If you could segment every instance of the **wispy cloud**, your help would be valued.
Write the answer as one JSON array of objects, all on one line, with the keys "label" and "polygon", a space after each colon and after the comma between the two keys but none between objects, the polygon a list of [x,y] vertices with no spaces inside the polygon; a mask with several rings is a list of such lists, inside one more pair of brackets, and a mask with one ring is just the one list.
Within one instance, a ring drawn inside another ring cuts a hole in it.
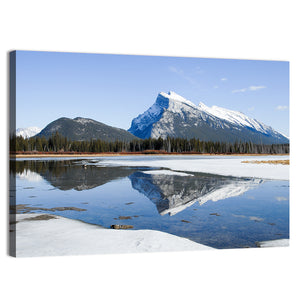
[{"label": "wispy cloud", "polygon": [[212,88],[217,89],[220,87],[216,85]]},{"label": "wispy cloud", "polygon": [[278,105],[276,108],[276,110],[280,110],[281,111],[289,109],[288,108],[288,106],[286,106]]},{"label": "wispy cloud", "polygon": [[265,86],[250,86],[248,89],[251,91],[256,91],[257,90],[264,89],[267,87]]},{"label": "wispy cloud", "polygon": [[254,111],[255,109],[255,107],[253,106],[251,107],[250,108],[249,106],[248,111]]},{"label": "wispy cloud", "polygon": [[174,73],[178,75],[182,78],[186,80],[192,84],[197,84],[195,80],[191,77],[187,75],[186,75],[184,71],[178,68],[173,66],[169,66],[169,70]]},{"label": "wispy cloud", "polygon": [[289,199],[287,197],[281,196],[277,196],[279,197],[275,197],[277,201],[286,201]]},{"label": "wispy cloud", "polygon": [[265,87],[267,86],[262,86],[263,85],[259,86],[250,86],[246,88],[238,89],[232,91],[232,93],[240,93],[250,91],[255,91],[263,89],[267,88]]},{"label": "wispy cloud", "polygon": [[228,79],[224,77],[225,78],[221,78],[221,81],[227,81]]},{"label": "wispy cloud", "polygon": [[246,92],[247,90],[247,88],[242,88],[244,89],[237,89],[232,91],[232,93]]}]

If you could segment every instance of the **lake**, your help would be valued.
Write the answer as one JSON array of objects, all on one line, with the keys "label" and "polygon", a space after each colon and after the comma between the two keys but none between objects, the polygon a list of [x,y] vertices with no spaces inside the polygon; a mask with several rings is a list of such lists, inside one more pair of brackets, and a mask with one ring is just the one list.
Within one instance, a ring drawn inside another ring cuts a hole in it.
[{"label": "lake", "polygon": [[[289,181],[223,176],[195,172],[175,173],[168,174],[159,168],[139,166],[116,166],[101,164],[107,158],[96,158],[74,159],[20,159],[11,162],[12,166],[10,177],[16,181],[16,194],[15,198],[19,213],[26,213],[31,212],[53,214],[94,224],[109,228],[113,225],[133,225],[133,230],[144,229],[158,230],[186,238],[205,245],[220,249],[233,248],[256,247],[255,242],[285,238],[289,238]],[[146,159],[143,157],[129,157],[128,161]]]}]

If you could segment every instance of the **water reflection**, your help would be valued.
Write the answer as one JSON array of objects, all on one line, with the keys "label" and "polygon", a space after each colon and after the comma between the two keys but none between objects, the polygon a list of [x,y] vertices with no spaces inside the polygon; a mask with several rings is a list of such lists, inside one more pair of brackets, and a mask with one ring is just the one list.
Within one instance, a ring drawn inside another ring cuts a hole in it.
[{"label": "water reflection", "polygon": [[212,201],[216,201],[240,195],[262,183],[264,181],[260,179],[247,179],[228,177],[196,174],[193,176],[174,176],[159,174],[146,174],[142,172],[135,172],[129,176],[133,188],[143,194],[155,204],[159,213],[163,215],[167,214],[174,215],[197,202],[201,205],[210,200]]},{"label": "water reflection", "polygon": [[114,167],[97,167],[88,161],[84,162],[76,160],[64,161],[37,161],[29,160],[27,161],[16,161],[14,169],[12,166],[11,170],[15,172],[20,179],[27,179],[30,181],[35,181],[39,179],[44,179],[52,185],[52,186],[61,190],[69,190],[73,189],[79,191],[90,189],[97,187],[119,178],[126,177],[136,171],[130,168]]},{"label": "water reflection", "polygon": [[103,167],[99,167],[93,164],[93,161],[80,161],[76,160],[64,161],[17,161],[15,167],[15,171],[19,179],[25,179],[32,182],[40,181],[44,179],[54,187],[64,191],[73,189],[77,191],[81,191],[95,188],[117,179],[128,177],[131,182],[132,188],[144,195],[154,203],[160,215],[174,215],[197,202],[202,205],[208,201],[216,201],[240,195],[262,183],[262,179],[250,179],[229,177],[195,173],[190,176],[183,176],[159,174],[147,174],[139,169],[145,170],[150,168]]},{"label": "water reflection", "polygon": [[264,182],[259,179],[250,179],[219,176],[197,173],[193,173],[189,176],[168,175],[149,172],[149,168],[139,167],[99,167],[97,161],[89,160],[39,161],[30,160],[13,162],[10,177],[16,177],[16,193],[11,192],[11,197],[17,200],[10,203],[25,207],[27,212],[45,212],[100,225],[108,229],[113,224],[133,226],[133,229],[150,229],[163,231],[193,240],[197,242],[218,248],[255,247],[255,242],[258,241],[289,237],[289,195],[287,182],[273,181]]}]

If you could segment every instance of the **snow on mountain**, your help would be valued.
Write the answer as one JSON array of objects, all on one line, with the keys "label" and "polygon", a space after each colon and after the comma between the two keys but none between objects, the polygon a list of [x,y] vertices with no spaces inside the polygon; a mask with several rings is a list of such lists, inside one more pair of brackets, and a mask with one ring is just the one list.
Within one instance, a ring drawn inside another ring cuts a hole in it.
[{"label": "snow on mountain", "polygon": [[234,142],[238,140],[245,141],[251,141],[255,143],[264,143],[268,144],[277,143],[289,143],[288,139],[283,135],[277,132],[269,126],[247,116],[243,113],[215,106],[209,107],[201,102],[198,106],[181,96],[172,91],[168,93],[160,92],[155,102],[148,110],[141,114],[133,120],[130,128],[128,131],[141,138],[156,138],[160,137],[165,138],[169,137],[198,138],[202,140],[207,140],[229,142]]},{"label": "snow on mountain", "polygon": [[82,124],[84,125],[89,123],[94,124],[98,123],[97,122],[97,121],[91,119],[79,117],[75,117],[77,118],[72,119],[78,123]]},{"label": "snow on mountain", "polygon": [[[179,95],[171,91],[167,93],[162,92],[158,94],[156,101],[147,111],[140,115],[132,121],[131,127],[128,131],[141,138],[147,138],[149,137],[156,138],[160,137],[165,138],[168,136],[176,136],[176,126],[180,120],[187,121],[187,119],[193,119],[194,121],[193,125],[199,121],[203,121],[207,122],[209,118],[216,126],[220,125],[217,119],[204,111],[199,110],[195,104]],[[186,121],[183,127],[191,127],[187,123]]]},{"label": "snow on mountain", "polygon": [[240,126],[248,127],[261,132],[267,134],[272,131],[275,131],[269,126],[267,126],[260,122],[254,119],[252,119],[241,112],[229,110],[229,109],[213,106],[211,108],[200,102],[198,107],[202,110],[207,112],[219,118],[227,121],[233,124]]},{"label": "snow on mountain", "polygon": [[183,103],[192,107],[195,107],[195,104],[181,96],[172,91],[171,91],[167,93],[161,92],[160,95],[166,98],[171,99],[174,101],[178,102]]},{"label": "snow on mountain", "polygon": [[16,136],[22,136],[24,138],[28,138],[33,136],[37,134],[41,131],[41,128],[35,127],[30,127],[26,128],[18,128],[16,131]]}]

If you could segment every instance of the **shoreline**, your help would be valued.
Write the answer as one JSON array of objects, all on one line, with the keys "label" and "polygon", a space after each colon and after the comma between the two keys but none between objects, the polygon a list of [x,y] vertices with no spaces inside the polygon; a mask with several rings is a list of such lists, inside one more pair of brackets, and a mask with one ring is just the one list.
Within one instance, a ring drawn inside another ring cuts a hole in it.
[{"label": "shoreline", "polygon": [[288,156],[291,154],[249,154],[245,153],[239,154],[228,154],[194,153],[108,153],[104,152],[106,153],[88,153],[60,154],[62,153],[56,154],[45,154],[11,154],[9,155],[10,159],[19,158],[26,158],[61,157],[103,157],[126,156],[181,156],[179,155],[186,156],[227,156],[225,157],[234,156]]},{"label": "shoreline", "polygon": [[[82,221],[45,213],[30,213],[22,214],[18,213],[11,216],[14,221],[11,223],[10,228],[15,231],[15,236],[17,244],[16,253],[10,253],[16,257],[32,257],[51,256],[113,254],[156,252],[166,252],[216,250],[218,249],[198,243],[182,237],[160,231],[148,229],[142,230],[124,230],[108,229],[94,224],[90,224]],[[256,248],[275,247],[289,247],[289,239],[277,239],[265,241],[256,241]]]},{"label": "shoreline", "polygon": [[180,237],[160,231],[147,229],[143,230],[125,230],[107,229],[97,225],[91,224],[78,220],[71,219],[55,215],[36,213],[28,213],[11,215],[15,218],[15,224],[11,224],[11,228],[15,231],[17,245],[16,252],[16,257],[54,256],[75,255],[110,254],[121,254],[130,253],[153,252],[196,251],[214,249],[214,248],[197,243],[186,238]]}]

